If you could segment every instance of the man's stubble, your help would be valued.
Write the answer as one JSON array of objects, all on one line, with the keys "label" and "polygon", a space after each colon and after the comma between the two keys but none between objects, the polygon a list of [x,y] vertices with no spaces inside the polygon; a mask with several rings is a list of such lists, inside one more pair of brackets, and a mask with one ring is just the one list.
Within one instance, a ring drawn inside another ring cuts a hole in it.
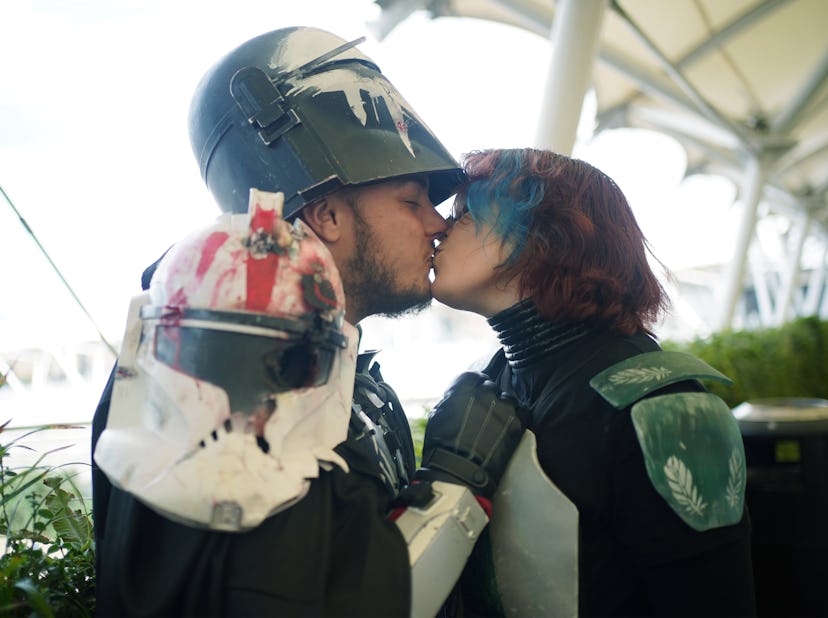
[{"label": "man's stubble", "polygon": [[351,203],[354,214],[355,251],[340,274],[349,300],[358,304],[362,316],[379,315],[387,317],[398,317],[419,312],[430,306],[432,298],[430,288],[425,291],[412,288],[405,289],[398,283],[391,259],[382,253],[370,227],[360,215],[357,203]]}]

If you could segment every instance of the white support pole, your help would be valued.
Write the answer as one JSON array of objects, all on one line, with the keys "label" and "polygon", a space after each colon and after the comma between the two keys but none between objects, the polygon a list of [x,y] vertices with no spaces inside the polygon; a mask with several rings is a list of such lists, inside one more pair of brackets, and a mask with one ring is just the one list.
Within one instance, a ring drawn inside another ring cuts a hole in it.
[{"label": "white support pole", "polygon": [[809,281],[806,295],[803,302],[802,311],[803,316],[817,315],[819,307],[819,303],[823,295],[823,290],[826,280],[826,259],[828,259],[828,245],[823,246],[823,252],[819,267],[815,268],[812,272]]},{"label": "white support pole", "polygon": [[776,311],[774,321],[776,325],[781,325],[790,317],[792,302],[799,278],[801,258],[805,241],[809,233],[811,222],[811,215],[809,210],[805,217],[794,226],[795,240],[795,245],[788,257],[786,268],[783,273],[781,289],[777,298]]},{"label": "white support pole", "polygon": [[571,154],[574,146],[584,97],[590,84],[593,66],[598,53],[601,27],[608,0],[559,0],[556,4],[556,10],[551,32],[550,58],[535,142],[537,147],[551,150],[564,154]]},{"label": "white support pole", "polygon": [[762,326],[770,326],[773,316],[773,305],[768,284],[766,259],[764,253],[756,244],[749,248],[748,262],[750,269],[757,301],[759,316],[759,321]]},{"label": "white support pole", "polygon": [[823,293],[822,301],[820,307],[818,314],[817,314],[820,319],[828,319],[828,288],[826,288]]},{"label": "white support pole", "polygon": [[728,266],[725,278],[720,318],[718,324],[718,330],[724,330],[732,328],[736,308],[743,291],[743,282],[749,247],[753,238],[756,224],[757,211],[762,195],[765,182],[766,169],[760,156],[752,156],[749,160],[746,170],[743,204],[744,208],[732,259]]}]

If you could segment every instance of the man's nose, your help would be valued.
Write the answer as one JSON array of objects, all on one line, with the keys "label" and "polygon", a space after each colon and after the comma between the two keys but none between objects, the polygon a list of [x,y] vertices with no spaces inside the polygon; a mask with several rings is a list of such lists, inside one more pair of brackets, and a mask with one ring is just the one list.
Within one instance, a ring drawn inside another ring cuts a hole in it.
[{"label": "man's nose", "polygon": [[424,227],[427,235],[436,238],[444,236],[448,228],[448,224],[444,218],[439,213],[433,205],[427,212],[424,223]]}]

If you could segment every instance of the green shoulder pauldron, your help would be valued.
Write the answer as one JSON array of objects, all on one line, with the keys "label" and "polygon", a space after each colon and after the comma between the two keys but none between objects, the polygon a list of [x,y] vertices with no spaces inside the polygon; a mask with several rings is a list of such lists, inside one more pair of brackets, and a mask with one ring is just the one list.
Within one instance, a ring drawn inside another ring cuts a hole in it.
[{"label": "green shoulder pauldron", "polygon": [[589,385],[618,410],[631,406],[632,421],[644,456],[648,476],[658,492],[687,524],[699,531],[736,524],[742,517],[746,476],[744,448],[738,426],[729,407],[716,395],[706,392],[675,393],[646,397],[651,392],[677,382],[693,379],[710,379],[732,384],[728,378],[694,356],[678,352],[657,351],[642,354],[622,361],[594,376]]}]

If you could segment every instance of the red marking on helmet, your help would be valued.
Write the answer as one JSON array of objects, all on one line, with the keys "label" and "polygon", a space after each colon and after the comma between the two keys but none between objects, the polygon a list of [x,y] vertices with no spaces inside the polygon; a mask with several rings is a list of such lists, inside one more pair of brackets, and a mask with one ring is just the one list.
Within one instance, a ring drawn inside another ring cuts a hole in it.
[{"label": "red marking on helmet", "polygon": [[195,273],[197,278],[201,279],[208,270],[215,258],[217,252],[226,241],[230,235],[226,232],[214,232],[209,235],[204,244],[200,260]]},{"label": "red marking on helmet", "polygon": [[337,303],[336,299],[323,295],[322,291],[318,282],[315,282],[314,287],[314,293],[317,299],[324,304],[325,304],[332,308],[337,308]]},{"label": "red marking on helmet", "polygon": [[247,289],[245,309],[255,311],[264,311],[270,302],[278,264],[279,256],[271,253],[260,259],[256,259],[249,256],[246,261],[247,269],[247,278],[246,283]]},{"label": "red marking on helmet", "polygon": [[160,318],[162,324],[177,324],[180,320],[183,313],[182,308],[187,306],[188,304],[186,295],[183,289],[178,289],[171,297],[167,304],[163,307],[163,313]]},{"label": "red marking on helmet", "polygon": [[[312,294],[319,302],[332,308],[336,308],[338,302],[331,282],[326,278],[324,278],[325,268],[323,262],[315,262],[311,265],[313,273],[307,273],[312,278],[313,282]],[[322,276],[318,279],[313,275],[317,273]]]},{"label": "red marking on helmet", "polygon": [[[245,309],[253,311],[264,311],[270,302],[278,264],[278,255],[270,253],[261,258],[254,258],[248,254],[246,260],[247,272]],[[276,213],[273,209],[268,210],[262,209],[257,202],[250,223],[251,234],[261,229],[272,235],[276,218]]]},{"label": "red marking on helmet", "polygon": [[256,203],[254,207],[254,211],[251,217],[250,224],[250,230],[253,232],[263,229],[268,231],[268,233],[272,233],[276,217],[276,211],[273,209],[263,209],[260,204]]}]

